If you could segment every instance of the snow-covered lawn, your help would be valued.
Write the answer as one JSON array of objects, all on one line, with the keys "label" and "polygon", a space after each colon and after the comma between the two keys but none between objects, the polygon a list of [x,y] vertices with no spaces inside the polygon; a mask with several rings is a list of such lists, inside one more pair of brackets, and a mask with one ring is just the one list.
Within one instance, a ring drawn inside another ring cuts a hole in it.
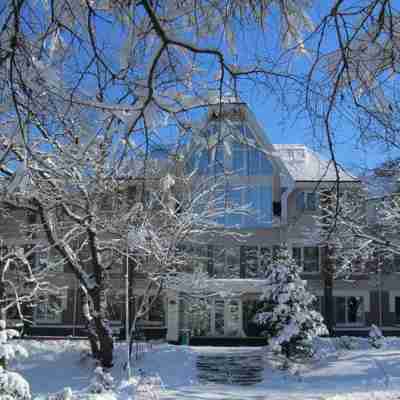
[{"label": "snow-covered lawn", "polygon": [[[318,339],[315,344],[318,356],[311,363],[292,365],[288,371],[283,371],[278,368],[280,360],[263,348],[231,348],[175,346],[164,344],[153,345],[135,365],[134,372],[135,376],[152,377],[157,387],[157,398],[167,400],[221,400],[302,399],[363,400],[400,399],[400,339],[388,339],[383,349],[372,349],[365,339],[351,339],[348,345],[352,350],[346,349],[338,340]],[[84,355],[88,348],[86,342],[70,341],[20,341],[30,353],[29,359],[17,362],[13,365],[30,383],[33,397],[58,392],[68,385],[75,393],[88,386],[93,376],[93,361]],[[209,384],[199,381],[196,360],[200,354],[207,355],[262,354],[264,367],[262,382],[249,386],[244,386],[229,384]],[[115,363],[112,373],[115,379],[116,396],[118,400],[133,400],[132,390],[123,390],[125,375],[125,345],[117,344]],[[143,392],[137,394],[135,400],[151,399],[150,395]]]}]

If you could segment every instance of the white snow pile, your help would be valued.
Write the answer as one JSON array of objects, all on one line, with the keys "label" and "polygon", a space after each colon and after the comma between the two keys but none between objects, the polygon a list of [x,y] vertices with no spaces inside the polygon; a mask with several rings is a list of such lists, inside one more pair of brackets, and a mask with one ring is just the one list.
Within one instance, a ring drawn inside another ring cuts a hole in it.
[{"label": "white snow pile", "polygon": [[10,329],[6,329],[6,323],[4,320],[0,320],[0,361],[2,365],[0,365],[0,400],[29,400],[31,399],[29,383],[19,373],[11,371],[5,368],[9,361],[19,356],[27,357],[28,354],[25,348],[17,343],[8,341],[10,339],[19,336],[18,332]]},{"label": "white snow pile", "polygon": [[382,332],[377,326],[373,324],[370,329],[369,334],[370,343],[373,347],[377,348],[381,348],[385,343],[385,339]]},{"label": "white snow pile", "polygon": [[[97,367],[92,359],[81,355],[88,350],[88,345],[82,341],[14,341],[28,349],[30,357],[22,362],[13,362],[11,367],[19,369],[30,383],[33,400],[178,400],[198,399],[219,400],[225,399],[240,400],[268,398],[269,400],[296,399],[307,400],[311,399],[336,400],[391,400],[400,397],[391,397],[393,393],[400,391],[400,338],[385,338],[385,345],[377,350],[371,343],[370,338],[351,338],[352,350],[343,345],[349,338],[314,338],[312,343],[315,356],[303,363],[299,363],[295,370],[281,371],[275,367],[281,358],[270,352],[267,347],[239,347],[235,348],[175,346],[166,344],[155,344],[146,346],[139,357],[132,360],[132,378],[128,381],[125,367],[126,357],[126,344],[116,343],[114,365],[111,370],[105,371]],[[264,353],[262,381],[254,385],[242,386],[232,383],[221,384],[217,385],[201,381],[198,374],[197,361],[200,354],[218,358],[222,353],[226,355],[242,353]],[[0,396],[0,400],[15,400],[15,398],[5,398]]]},{"label": "white snow pile", "polygon": [[0,367],[0,400],[29,400],[31,399],[29,383],[18,373],[6,370],[2,367]]}]

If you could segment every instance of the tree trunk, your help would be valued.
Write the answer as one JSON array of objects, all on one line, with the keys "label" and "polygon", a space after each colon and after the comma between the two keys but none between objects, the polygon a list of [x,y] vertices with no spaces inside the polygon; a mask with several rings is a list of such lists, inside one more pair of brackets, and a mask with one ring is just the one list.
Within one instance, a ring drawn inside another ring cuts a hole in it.
[{"label": "tree trunk", "polygon": [[111,368],[113,365],[113,356],[114,340],[112,335],[112,331],[106,316],[107,310],[107,306],[106,291],[104,285],[103,279],[100,284],[89,293],[93,304],[93,319],[91,322],[97,337],[98,352],[97,357],[101,363],[102,367],[107,368]]},{"label": "tree trunk", "polygon": [[111,329],[109,325],[108,320],[99,317],[95,317],[94,319],[99,345],[99,359],[103,368],[111,368],[113,365],[113,357],[114,341]]}]

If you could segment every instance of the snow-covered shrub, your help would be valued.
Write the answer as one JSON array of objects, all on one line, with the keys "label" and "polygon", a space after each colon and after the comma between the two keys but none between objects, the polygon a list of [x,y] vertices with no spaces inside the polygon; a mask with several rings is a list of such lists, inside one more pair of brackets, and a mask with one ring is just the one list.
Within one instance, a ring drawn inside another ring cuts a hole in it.
[{"label": "snow-covered shrub", "polygon": [[265,286],[260,299],[264,304],[263,308],[256,314],[255,321],[266,328],[267,338],[271,347],[288,357],[297,356],[312,356],[311,338],[327,332],[321,315],[311,308],[316,298],[306,290],[306,282],[300,278],[301,269],[290,256],[286,248],[282,248],[274,258],[265,276]]},{"label": "snow-covered shrub", "polygon": [[75,400],[75,398],[73,395],[71,388],[67,387],[68,388],[65,388],[61,391],[57,393],[48,395],[47,398],[47,400]]},{"label": "snow-covered shrub", "polygon": [[385,340],[384,336],[382,332],[376,325],[372,324],[369,333],[369,341],[372,347],[379,348],[381,348],[384,344]]},{"label": "snow-covered shrub", "polygon": [[92,380],[89,390],[92,393],[100,394],[112,390],[114,382],[113,378],[109,372],[105,372],[102,367],[101,368],[100,366],[95,369],[94,373],[95,373],[94,377]]},{"label": "snow-covered shrub", "polygon": [[24,347],[16,343],[10,343],[9,339],[20,335],[18,332],[10,329],[6,329],[6,321],[0,319],[0,358],[3,362],[4,365],[0,366],[0,400],[29,400],[31,399],[29,383],[18,373],[10,371],[5,368],[9,361],[19,355],[26,357],[28,355]]},{"label": "snow-covered shrub", "polygon": [[353,350],[357,349],[358,345],[359,344],[357,339],[353,337],[347,336],[341,336],[338,341],[339,349],[352,350]]}]

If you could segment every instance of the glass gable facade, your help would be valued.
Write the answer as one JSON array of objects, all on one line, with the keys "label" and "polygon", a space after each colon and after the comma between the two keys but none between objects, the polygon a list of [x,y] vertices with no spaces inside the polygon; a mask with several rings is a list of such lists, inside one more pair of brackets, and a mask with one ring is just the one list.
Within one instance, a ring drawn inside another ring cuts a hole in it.
[{"label": "glass gable facade", "polygon": [[[200,139],[203,148],[194,153],[191,164],[202,175],[221,175],[225,172],[229,176],[273,176],[273,165],[266,153],[259,148],[251,131],[245,124],[228,122],[222,125],[218,124],[211,124],[205,132],[205,136]],[[231,227],[269,227],[272,222],[272,187],[270,181],[265,184],[250,185],[246,183],[240,187],[228,185],[216,194],[219,205],[225,207],[226,211],[223,216],[219,216],[215,221],[220,224]],[[233,212],[236,207],[242,207],[240,212]],[[218,131],[218,140],[216,135]]]},{"label": "glass gable facade", "polygon": [[223,173],[224,171],[242,176],[270,176],[273,172],[273,166],[267,155],[255,143],[254,136],[250,131],[248,127],[244,125],[232,124],[234,125],[224,126],[223,133],[217,136],[214,132],[222,131],[216,126],[211,125],[205,133],[201,140],[201,150],[198,150],[192,158],[192,167],[197,168],[199,173],[211,175]]}]

